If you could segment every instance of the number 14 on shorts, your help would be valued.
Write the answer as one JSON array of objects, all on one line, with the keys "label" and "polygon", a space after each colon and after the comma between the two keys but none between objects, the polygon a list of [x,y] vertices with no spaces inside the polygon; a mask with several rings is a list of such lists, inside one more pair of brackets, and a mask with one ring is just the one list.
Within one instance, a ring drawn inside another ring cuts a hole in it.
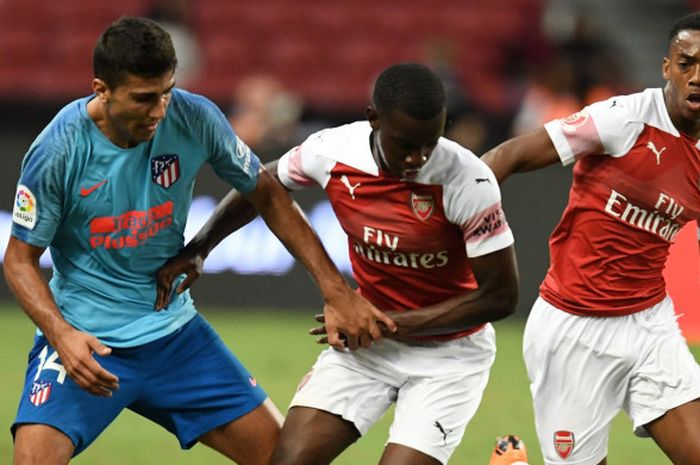
[{"label": "number 14 on shorts", "polygon": [[49,354],[49,346],[46,344],[39,355],[39,363],[36,374],[34,378],[35,383],[38,379],[43,370],[53,370],[58,372],[56,381],[60,384],[64,383],[66,375],[66,370],[58,361],[58,353],[54,350]]}]

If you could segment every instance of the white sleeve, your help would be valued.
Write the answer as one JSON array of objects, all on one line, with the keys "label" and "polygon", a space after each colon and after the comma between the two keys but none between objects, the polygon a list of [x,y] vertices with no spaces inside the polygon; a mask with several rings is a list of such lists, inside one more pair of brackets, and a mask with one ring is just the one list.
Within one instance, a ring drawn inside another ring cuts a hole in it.
[{"label": "white sleeve", "polygon": [[318,184],[325,188],[326,185],[330,179],[331,170],[336,162],[333,160],[323,156],[318,153],[319,143],[317,133],[312,135],[300,145],[293,148],[282,156],[278,163],[278,176],[283,185],[292,190],[297,190],[314,184]]},{"label": "white sleeve", "polygon": [[478,174],[471,170],[461,178],[460,182],[456,183],[445,190],[445,211],[448,219],[461,228],[465,244],[467,256],[471,258],[482,256],[505,248],[513,244],[514,239],[501,206],[501,196],[497,181],[491,170],[484,164],[482,168]]},{"label": "white sleeve", "polygon": [[588,155],[609,155],[615,157],[624,156],[633,146],[639,135],[644,128],[644,123],[626,106],[624,97],[615,97],[608,100],[595,103],[568,117],[548,122],[545,127],[560,157],[562,164],[566,165]]}]

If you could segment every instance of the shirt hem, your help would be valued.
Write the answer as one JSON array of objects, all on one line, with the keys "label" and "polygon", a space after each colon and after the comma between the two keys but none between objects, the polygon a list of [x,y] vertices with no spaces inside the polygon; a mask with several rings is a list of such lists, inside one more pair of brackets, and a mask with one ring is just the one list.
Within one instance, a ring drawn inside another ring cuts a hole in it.
[{"label": "shirt hem", "polygon": [[539,295],[544,300],[551,305],[564,312],[579,316],[604,317],[616,317],[629,315],[643,311],[659,303],[665,299],[667,294],[664,292],[653,297],[642,301],[632,306],[620,307],[615,307],[613,302],[607,305],[604,303],[599,305],[597,309],[568,304],[557,296],[551,292],[541,291]]}]

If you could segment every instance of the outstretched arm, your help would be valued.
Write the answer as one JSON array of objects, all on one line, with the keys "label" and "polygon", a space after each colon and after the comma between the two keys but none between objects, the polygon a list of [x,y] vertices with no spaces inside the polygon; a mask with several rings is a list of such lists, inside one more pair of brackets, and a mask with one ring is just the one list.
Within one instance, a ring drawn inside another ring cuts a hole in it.
[{"label": "outstretched arm", "polygon": [[74,328],[65,320],[58,309],[50,289],[40,270],[39,259],[45,249],[33,246],[11,236],[4,258],[4,272],[7,283],[26,313],[41,330],[51,345],[58,353],[61,363],[70,377],[82,388],[96,395],[111,397],[113,390],[118,389],[118,378],[100,366],[91,354],[96,353],[101,356],[110,355],[111,349],[101,344],[97,338]]},{"label": "outstretched arm", "polygon": [[[225,237],[254,218],[258,211],[271,230],[285,246],[309,271],[319,287],[325,303],[324,313],[328,322],[329,335],[328,343],[337,348],[345,347],[341,334],[345,337],[348,347],[353,350],[359,347],[369,347],[373,341],[381,340],[382,335],[376,320],[382,321],[391,330],[396,329],[393,321],[352,290],[328,256],[320,241],[279,181],[264,169],[260,174],[256,188],[245,196],[233,191],[223,199],[210,219],[180,254],[167,262],[158,274],[158,294],[156,308],[163,308],[168,304],[172,280],[181,273],[187,273],[188,277],[176,290],[182,293],[201,272],[203,261],[211,250]],[[276,161],[269,166],[276,172]]]},{"label": "outstretched arm", "polygon": [[376,321],[378,319],[394,328],[393,321],[351,289],[330,259],[318,238],[297,208],[281,184],[269,174],[264,173],[256,189],[248,197],[265,221],[270,229],[296,258],[309,270],[320,289],[325,302],[324,313],[326,317],[329,340],[329,344],[337,348],[343,347],[342,334],[347,338],[348,347],[353,350],[359,347],[369,347],[373,341],[379,341],[382,336]]},{"label": "outstretched arm", "polygon": [[548,134],[543,127],[534,131],[506,141],[487,152],[481,158],[493,171],[500,185],[513,173],[530,171],[545,167],[560,161],[559,156]]}]

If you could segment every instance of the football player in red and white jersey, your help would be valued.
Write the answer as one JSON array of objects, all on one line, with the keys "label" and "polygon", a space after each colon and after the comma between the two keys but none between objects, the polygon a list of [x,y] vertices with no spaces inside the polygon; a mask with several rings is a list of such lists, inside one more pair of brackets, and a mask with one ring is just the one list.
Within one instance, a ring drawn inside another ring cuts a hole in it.
[{"label": "football player in red and white jersey", "polygon": [[568,118],[547,123],[545,127],[502,144],[483,156],[501,182],[514,172],[530,171],[557,162],[576,164],[568,205],[550,239],[550,266],[526,326],[523,348],[531,384],[539,441],[547,464],[597,465],[606,463],[610,422],[621,409],[631,417],[636,435],[652,437],[675,464],[700,464],[700,442],[688,438],[700,438],[700,369],[681,334],[662,274],[671,245],[682,226],[700,216],[700,12],[679,19],[669,33],[669,53],[661,65],[666,87],[612,98],[589,106]]},{"label": "football player in red and white jersey", "polygon": [[[367,120],[317,132],[269,167],[289,190],[317,184],[323,187],[348,238],[349,253],[359,293],[384,312],[398,325],[396,331],[385,330],[382,343],[345,348],[342,338],[322,327],[312,331],[334,347],[323,351],[295,395],[271,464],[328,464],[379,420],[391,405],[396,404],[395,417],[381,461],[382,465],[433,465],[448,463],[480,401],[495,354],[495,337],[491,322],[514,312],[518,293],[518,278],[512,234],[503,214],[499,189],[492,171],[470,151],[442,137],[446,117],[444,89],[437,75],[422,64],[397,64],[384,70],[375,83],[372,105],[367,108]],[[233,228],[236,219],[251,211],[241,196],[231,193],[188,247],[162,270],[167,282],[181,272],[190,273],[212,247]]]}]

